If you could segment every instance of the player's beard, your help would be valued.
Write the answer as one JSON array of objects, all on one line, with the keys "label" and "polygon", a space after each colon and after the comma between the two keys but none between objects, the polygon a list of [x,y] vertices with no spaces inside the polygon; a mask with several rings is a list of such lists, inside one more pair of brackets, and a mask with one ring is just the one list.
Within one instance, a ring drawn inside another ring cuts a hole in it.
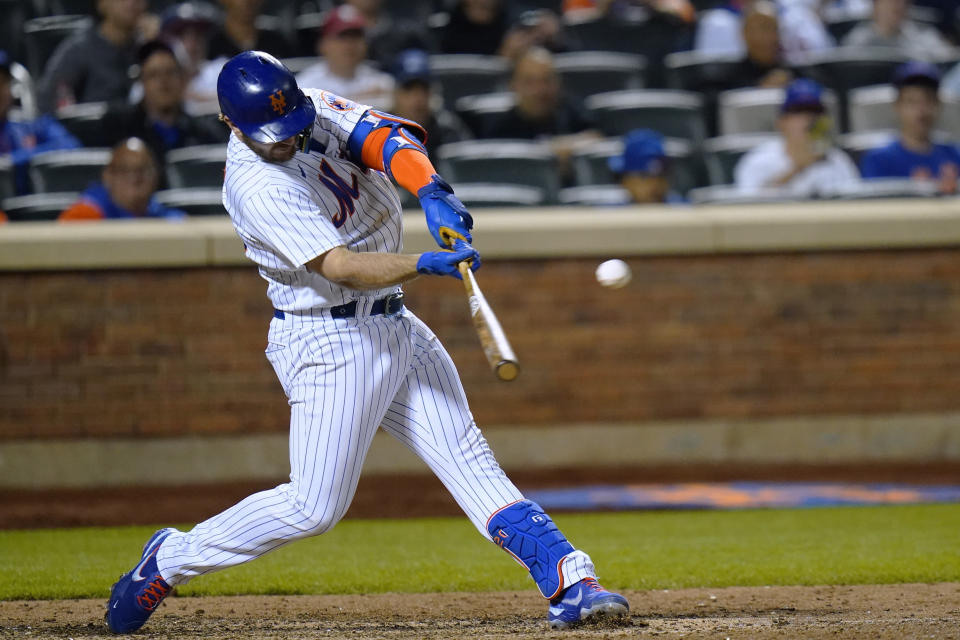
[{"label": "player's beard", "polygon": [[282,163],[291,160],[294,156],[297,150],[297,138],[295,137],[279,142],[273,143],[259,143],[244,135],[242,138],[243,142],[262,159],[268,162],[275,163]]}]

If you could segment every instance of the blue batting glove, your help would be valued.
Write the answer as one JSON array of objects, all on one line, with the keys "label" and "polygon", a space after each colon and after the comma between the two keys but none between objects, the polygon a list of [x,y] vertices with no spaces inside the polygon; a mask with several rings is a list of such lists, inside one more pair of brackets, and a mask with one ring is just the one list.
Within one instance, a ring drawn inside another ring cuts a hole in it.
[{"label": "blue batting glove", "polygon": [[430,231],[439,246],[450,249],[457,240],[467,243],[473,242],[470,232],[473,226],[473,221],[472,217],[463,204],[454,194],[450,185],[439,176],[434,173],[430,183],[418,190],[417,196],[426,215],[427,224]]},{"label": "blue batting glove", "polygon": [[464,261],[469,261],[472,272],[480,268],[481,261],[479,253],[470,245],[462,241],[457,241],[454,250],[444,250],[422,253],[417,262],[417,271],[422,274],[435,275],[446,275],[461,279],[458,264]]}]

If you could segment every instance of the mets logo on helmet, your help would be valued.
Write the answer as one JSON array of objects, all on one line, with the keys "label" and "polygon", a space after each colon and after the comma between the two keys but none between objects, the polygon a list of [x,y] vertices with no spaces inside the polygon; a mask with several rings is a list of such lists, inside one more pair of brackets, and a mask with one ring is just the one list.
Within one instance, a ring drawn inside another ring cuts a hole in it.
[{"label": "mets logo on helmet", "polygon": [[278,89],[269,96],[273,110],[279,114],[283,114],[286,107],[286,100],[282,91]]}]

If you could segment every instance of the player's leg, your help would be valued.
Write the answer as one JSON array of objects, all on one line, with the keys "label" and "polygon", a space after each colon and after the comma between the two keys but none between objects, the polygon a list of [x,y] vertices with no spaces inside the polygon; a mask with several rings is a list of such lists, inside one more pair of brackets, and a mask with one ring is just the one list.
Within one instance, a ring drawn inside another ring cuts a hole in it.
[{"label": "player's leg", "polygon": [[551,600],[550,622],[555,627],[565,627],[596,615],[623,615],[629,610],[626,600],[599,587],[592,562],[587,554],[574,548],[537,504],[525,499],[499,466],[471,414],[455,366],[436,336],[410,313],[414,351],[414,363],[383,421],[383,427],[421,457],[444,484],[480,532],[503,548],[529,570],[542,595]]},{"label": "player's leg", "polygon": [[[291,410],[290,441],[291,481],[251,496],[186,533],[172,535],[157,554],[160,570],[171,584],[182,584],[192,577],[245,562],[293,540],[322,533],[333,527],[345,514],[353,498],[367,451],[400,381],[400,367],[384,366],[383,353],[395,348],[398,342],[366,320],[313,321],[287,318],[286,323],[308,323],[293,331],[293,338],[276,336],[270,342],[282,346],[267,353],[289,397]],[[409,355],[400,353],[396,363],[405,362]]]},{"label": "player's leg", "polygon": [[[321,322],[288,317],[271,325],[269,357],[290,400],[290,482],[248,497],[236,505],[185,532],[167,529],[150,541],[136,570],[124,575],[113,589],[107,621],[113,631],[124,632],[139,628],[172,586],[183,584],[194,577],[252,560],[291,541],[325,532],[343,517],[354,495],[362,463],[380,421],[403,378],[409,354],[391,355],[406,342],[356,320],[339,320],[337,327],[323,327]],[[146,583],[136,583],[142,568],[151,576]],[[144,584],[154,585],[145,593]]]}]

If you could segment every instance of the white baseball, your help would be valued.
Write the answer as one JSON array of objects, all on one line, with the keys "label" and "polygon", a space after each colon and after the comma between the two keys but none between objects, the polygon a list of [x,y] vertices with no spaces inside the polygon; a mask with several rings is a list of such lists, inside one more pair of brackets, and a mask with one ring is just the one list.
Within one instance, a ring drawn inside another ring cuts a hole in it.
[{"label": "white baseball", "polygon": [[611,259],[600,264],[597,268],[595,273],[598,283],[605,287],[615,289],[624,287],[632,280],[632,273],[628,264],[622,260],[618,259]]}]

